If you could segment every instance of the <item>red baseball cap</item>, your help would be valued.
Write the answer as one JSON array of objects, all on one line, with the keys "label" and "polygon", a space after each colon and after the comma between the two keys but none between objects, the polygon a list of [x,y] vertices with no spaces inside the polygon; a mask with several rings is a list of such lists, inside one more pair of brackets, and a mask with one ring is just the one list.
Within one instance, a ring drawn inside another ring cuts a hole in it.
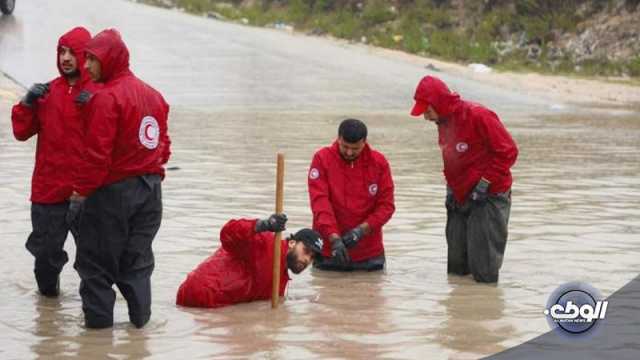
[{"label": "red baseball cap", "polygon": [[417,100],[416,100],[415,104],[412,109],[411,111],[411,115],[414,116],[419,116],[423,114],[427,109],[429,105],[429,104],[423,101]]},{"label": "red baseball cap", "polygon": [[411,111],[411,116],[419,116],[425,113],[431,106],[439,116],[447,116],[460,107],[461,100],[458,94],[451,92],[445,83],[437,77],[431,76],[426,76],[421,79],[416,88],[414,95],[415,104]]}]

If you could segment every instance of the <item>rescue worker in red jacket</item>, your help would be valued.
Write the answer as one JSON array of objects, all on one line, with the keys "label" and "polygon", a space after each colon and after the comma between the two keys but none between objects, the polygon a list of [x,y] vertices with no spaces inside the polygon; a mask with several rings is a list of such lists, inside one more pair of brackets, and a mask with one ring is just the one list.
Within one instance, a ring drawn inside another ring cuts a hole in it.
[{"label": "rescue worker in red jacket", "polygon": [[[176,301],[177,305],[192,307],[215,308],[245,302],[270,299],[271,295],[273,275],[272,270],[275,237],[273,233],[285,230],[287,218],[285,214],[273,214],[266,220],[250,219],[229,220],[220,232],[221,247],[189,274],[178,290]],[[299,274],[309,265],[314,257],[322,251],[322,241],[318,233],[310,229],[302,229],[282,242],[279,293],[283,297],[289,277],[287,269],[295,274]]]},{"label": "rescue worker in red jacket", "polygon": [[44,296],[59,296],[59,275],[68,260],[68,256],[64,249],[64,244],[70,228],[65,220],[69,205],[67,201],[72,192],[72,173],[79,162],[83,151],[82,133],[83,129],[80,114],[82,107],[79,103],[84,91],[95,91],[95,86],[83,68],[85,46],[92,36],[85,28],[76,27],[59,38],[57,49],[56,63],[60,76],[47,83],[34,84],[23,99],[12,110],[12,122],[14,135],[17,140],[25,141],[37,134],[36,160],[32,178],[31,197],[32,204],[31,209],[32,231],[26,243],[26,247],[35,257],[34,272],[39,291]]},{"label": "rescue worker in red jacket", "polygon": [[90,328],[112,327],[115,293],[111,286],[115,283],[128,303],[129,319],[138,328],[144,326],[151,316],[151,289],[150,278],[155,264],[151,244],[160,226],[162,214],[161,182],[165,174],[164,165],[170,157],[170,141],[167,131],[168,105],[159,92],[136,77],[129,69],[129,52],[119,33],[112,28],[101,32],[88,42],[86,49],[86,67],[93,81],[103,83],[103,88],[93,95],[87,104],[86,119],[85,153],[74,182],[74,193],[71,199],[70,212],[78,227],[79,237],[75,267],[81,278],[80,289],[86,326]]},{"label": "rescue worker in red jacket", "polygon": [[318,150],[313,157],[308,176],[308,188],[313,219],[313,228],[321,234],[323,238],[330,241],[324,241],[323,256],[314,262],[314,267],[323,270],[343,271],[362,270],[371,271],[383,269],[385,262],[382,228],[390,219],[395,211],[394,198],[394,185],[389,164],[381,153],[371,148],[367,141],[367,127],[362,121],[355,119],[345,119],[339,126],[337,139],[332,145]]},{"label": "rescue worker in red jacket", "polygon": [[426,76],[419,82],[414,96],[415,104],[410,115],[417,116],[424,115],[425,119],[434,123],[438,126],[439,144],[442,152],[447,189],[445,205],[447,210],[446,236],[448,247],[448,273],[462,275],[471,273],[476,281],[481,282],[493,283],[498,281],[499,270],[502,264],[508,233],[508,223],[511,204],[511,194],[512,178],[510,169],[515,163],[518,153],[516,144],[496,114],[482,105],[462,100],[459,95],[450,91],[446,84],[436,77]]}]

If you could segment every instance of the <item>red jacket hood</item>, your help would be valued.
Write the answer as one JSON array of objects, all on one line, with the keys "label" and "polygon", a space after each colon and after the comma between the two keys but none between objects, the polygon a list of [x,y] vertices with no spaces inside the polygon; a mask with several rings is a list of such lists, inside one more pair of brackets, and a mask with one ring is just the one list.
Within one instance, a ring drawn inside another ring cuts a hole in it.
[{"label": "red jacket hood", "polygon": [[118,31],[114,29],[107,29],[99,33],[91,39],[87,45],[86,52],[95,56],[99,61],[101,65],[101,82],[106,82],[123,74],[129,72],[129,52]]},{"label": "red jacket hood", "polygon": [[440,116],[448,116],[454,113],[460,109],[462,101],[457,93],[451,92],[445,83],[438,78],[431,76],[425,76],[419,83],[416,89],[414,97],[416,102],[422,102],[432,106]]},{"label": "red jacket hood", "polygon": [[61,76],[65,76],[60,65],[59,58],[61,47],[67,47],[71,49],[76,58],[78,70],[80,72],[82,80],[88,80],[88,74],[84,69],[85,57],[85,50],[87,43],[91,40],[91,36],[88,30],[83,27],[76,27],[71,30],[60,37],[58,42],[56,60],[56,65]]}]

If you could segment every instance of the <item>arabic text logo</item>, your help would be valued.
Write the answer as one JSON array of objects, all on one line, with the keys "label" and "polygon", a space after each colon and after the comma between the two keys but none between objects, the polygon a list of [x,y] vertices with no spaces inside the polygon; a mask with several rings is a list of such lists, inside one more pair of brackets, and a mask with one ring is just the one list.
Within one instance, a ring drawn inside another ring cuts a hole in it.
[{"label": "arabic text logo", "polygon": [[544,312],[552,329],[561,329],[567,333],[572,334],[580,334],[585,333],[595,327],[598,321],[605,319],[608,306],[608,301],[602,299],[598,291],[587,284],[576,282],[572,282],[559,287],[550,297]]}]

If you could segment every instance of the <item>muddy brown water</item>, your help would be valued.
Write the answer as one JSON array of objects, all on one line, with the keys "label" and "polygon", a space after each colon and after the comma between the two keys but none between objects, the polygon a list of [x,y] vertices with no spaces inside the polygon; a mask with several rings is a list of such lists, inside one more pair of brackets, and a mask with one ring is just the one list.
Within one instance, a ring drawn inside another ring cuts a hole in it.
[{"label": "muddy brown water", "polygon": [[[590,283],[608,295],[637,274],[640,186],[638,179],[640,125],[634,121],[623,126],[587,125],[557,120],[514,121],[508,124],[522,151],[515,172],[511,232],[499,286],[476,285],[469,278],[446,277],[443,189],[435,130],[430,124],[391,114],[353,114],[366,120],[372,132],[370,142],[389,157],[396,184],[397,212],[384,231],[389,266],[384,272],[372,274],[337,274],[308,270],[291,281],[283,307],[273,312],[266,301],[213,310],[178,309],[174,304],[175,292],[186,273],[218,246],[218,230],[231,217],[265,215],[273,209],[274,152],[284,151],[287,158],[285,204],[292,230],[309,225],[310,217],[306,192],[306,170],[314,149],[333,138],[340,115],[290,113],[264,114],[212,113],[177,111],[173,116],[174,157],[164,186],[165,218],[154,245],[157,263],[153,279],[153,317],[146,329],[136,331],[127,324],[126,303],[119,297],[115,311],[117,324],[113,330],[87,331],[83,327],[77,275],[69,265],[62,274],[62,297],[54,300],[40,298],[35,292],[31,270],[31,259],[22,245],[30,229],[26,197],[33,156],[33,145],[12,141],[6,111],[2,115],[0,163],[7,164],[0,178],[2,185],[2,282],[6,288],[1,306],[2,358],[89,356],[174,358],[178,356],[200,357],[339,358],[421,358],[425,353],[436,357],[475,358],[513,346],[548,330],[542,312],[548,295],[562,282],[579,279]],[[71,237],[66,248],[73,254]]]},{"label": "muddy brown water", "polygon": [[[206,32],[222,31],[223,52],[213,73],[244,80],[240,84],[210,79],[217,85],[209,92],[206,81],[197,79],[201,66],[169,73],[172,58],[137,55],[143,77],[165,92],[173,105],[170,124],[174,152],[163,190],[165,209],[162,227],[155,241],[156,267],[153,277],[153,314],[150,323],[140,331],[128,325],[124,298],[117,297],[114,329],[95,331],[84,330],[77,275],[69,262],[62,273],[62,297],[45,300],[37,295],[31,269],[32,259],[23,246],[30,229],[28,196],[35,142],[19,143],[12,138],[8,108],[22,91],[4,79],[0,82],[0,233],[4,249],[0,254],[0,282],[4,287],[0,310],[0,359],[57,358],[335,358],[474,358],[495,353],[530,339],[549,330],[542,312],[549,294],[562,283],[575,280],[586,281],[608,296],[638,274],[640,249],[640,178],[640,119],[578,113],[548,118],[533,115],[540,100],[521,95],[505,95],[503,91],[452,77],[456,89],[495,107],[518,143],[521,154],[513,170],[515,179],[509,241],[498,286],[476,285],[471,279],[446,276],[444,186],[435,126],[406,116],[415,80],[422,70],[339,46],[312,51],[333,51],[338,57],[352,52],[354,59],[329,60],[303,81],[286,80],[286,64],[296,62],[297,47],[287,50],[291,59],[268,54],[263,59],[253,52],[248,65],[223,56],[251,47],[239,41],[233,48],[234,36],[257,36],[250,44],[266,48],[283,39],[313,49],[298,37],[217,23],[131,4],[114,2],[125,20],[116,20],[116,11],[98,3],[93,8],[73,13],[59,21],[48,20],[43,24],[53,35],[82,20],[97,28],[114,24],[126,28],[140,47],[147,28],[127,18],[174,19],[163,31],[179,33],[183,27],[200,30],[184,36],[195,42],[193,52],[210,53],[208,67],[216,57],[213,49],[202,49]],[[212,310],[181,309],[174,305],[176,289],[189,271],[219,246],[218,231],[229,218],[267,216],[273,209],[276,150],[286,153],[285,204],[291,231],[311,224],[306,187],[307,168],[315,150],[333,141],[339,121],[347,116],[362,118],[370,128],[370,143],[389,158],[396,186],[396,213],[384,230],[388,267],[381,273],[337,274],[308,270],[292,279],[283,305],[275,312],[266,301]],[[0,23],[15,34],[0,33],[0,68],[25,84],[52,70],[17,71],[20,59],[7,55],[10,49],[24,58],[41,53],[33,36],[43,13],[61,14],[46,2],[18,3],[15,20]],[[393,82],[369,67],[358,65],[364,59],[390,70],[408,78]],[[169,45],[147,46],[151,54],[167,53]],[[70,236],[66,247],[73,259],[75,247]],[[242,72],[255,64],[261,72]],[[310,69],[301,65],[291,69],[303,73]],[[184,53],[185,41],[173,44]],[[379,101],[390,88],[395,94]],[[23,67],[42,68],[34,62]],[[278,64],[271,73],[268,64]],[[151,37],[148,44],[162,41]]]}]

